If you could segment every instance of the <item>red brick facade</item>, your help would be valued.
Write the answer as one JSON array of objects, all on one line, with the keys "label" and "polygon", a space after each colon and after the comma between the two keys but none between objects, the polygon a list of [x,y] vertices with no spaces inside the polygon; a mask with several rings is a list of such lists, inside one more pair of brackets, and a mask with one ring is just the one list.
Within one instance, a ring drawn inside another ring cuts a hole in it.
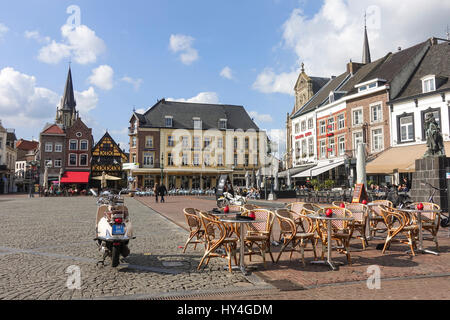
[{"label": "red brick facade", "polygon": [[[342,109],[332,114],[317,119],[317,154],[319,160],[339,157],[343,156],[348,148],[347,141],[348,143],[348,118],[346,110]],[[323,142],[325,142],[325,150],[323,153],[322,146]],[[339,144],[343,141],[343,146]]]},{"label": "red brick facade", "polygon": [[65,165],[67,171],[90,171],[90,167],[91,151],[93,147],[92,129],[87,127],[79,117],[70,128],[66,129],[66,133],[65,148],[66,152]]},{"label": "red brick facade", "polygon": [[[353,150],[352,154],[348,155],[356,155],[356,148],[354,144],[355,135],[362,135],[362,139],[366,144],[366,149],[369,155],[378,153],[390,147],[389,109],[389,107],[386,103],[388,100],[388,92],[384,90],[383,91],[374,93],[357,99],[347,101],[347,115],[349,132],[348,137],[348,150]],[[355,124],[355,112],[362,112],[362,120],[359,124]]]}]

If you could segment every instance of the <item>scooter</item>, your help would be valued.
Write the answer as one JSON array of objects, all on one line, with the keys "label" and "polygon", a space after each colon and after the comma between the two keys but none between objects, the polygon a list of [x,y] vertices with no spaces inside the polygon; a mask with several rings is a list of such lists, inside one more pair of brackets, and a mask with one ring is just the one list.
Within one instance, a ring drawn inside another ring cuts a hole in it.
[{"label": "scooter", "polygon": [[247,202],[245,197],[238,195],[233,196],[233,195],[227,192],[224,192],[222,196],[220,196],[217,200],[217,205],[220,209],[228,205],[236,205],[241,206],[245,204]]},{"label": "scooter", "polygon": [[131,239],[136,239],[133,235],[132,226],[129,214],[128,209],[124,204],[124,199],[120,196],[123,190],[116,194],[110,191],[103,191],[98,198],[97,203],[96,230],[96,236],[94,240],[97,242],[98,248],[102,255],[102,260],[98,262],[103,265],[107,257],[111,257],[111,266],[114,268],[118,266],[120,262],[120,256],[125,258],[130,254],[130,250],[128,246]]}]

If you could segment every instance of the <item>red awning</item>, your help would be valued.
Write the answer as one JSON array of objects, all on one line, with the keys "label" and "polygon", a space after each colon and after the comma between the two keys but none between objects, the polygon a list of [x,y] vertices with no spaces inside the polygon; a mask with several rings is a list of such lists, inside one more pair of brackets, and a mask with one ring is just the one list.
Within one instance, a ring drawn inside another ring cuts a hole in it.
[{"label": "red awning", "polygon": [[64,173],[63,177],[61,179],[61,183],[64,184],[74,183],[75,184],[79,183],[80,184],[87,184],[89,180],[90,172],[71,172],[69,171]]}]

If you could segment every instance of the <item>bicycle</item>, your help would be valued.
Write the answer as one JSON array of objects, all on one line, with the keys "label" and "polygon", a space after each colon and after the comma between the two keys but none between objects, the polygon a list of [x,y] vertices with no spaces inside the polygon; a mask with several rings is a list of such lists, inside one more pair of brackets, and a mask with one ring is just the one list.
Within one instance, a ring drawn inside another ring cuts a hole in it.
[{"label": "bicycle", "polygon": [[[433,203],[434,203],[434,196],[437,191],[441,192],[442,191],[447,192],[447,188],[445,189],[440,189],[427,182],[422,181],[419,183],[423,186],[427,186],[426,185],[432,188],[433,190],[429,198],[428,197],[428,202]],[[449,215],[447,215],[447,216],[443,214],[441,215],[445,217],[442,219],[441,220],[441,227],[448,227],[450,226]]]}]

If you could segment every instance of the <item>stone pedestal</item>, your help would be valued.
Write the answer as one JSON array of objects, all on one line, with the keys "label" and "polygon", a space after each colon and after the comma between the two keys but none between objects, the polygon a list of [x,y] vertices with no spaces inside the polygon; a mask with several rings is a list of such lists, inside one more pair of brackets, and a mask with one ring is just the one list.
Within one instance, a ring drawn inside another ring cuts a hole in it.
[{"label": "stone pedestal", "polygon": [[[422,185],[421,182],[425,182],[429,183],[435,187],[441,189],[447,189],[446,168],[450,166],[450,157],[428,157],[430,158],[417,159],[415,163],[415,171],[413,174],[411,190],[411,197],[414,202],[427,202],[434,189],[427,185]],[[433,198],[434,202],[439,205],[444,212],[448,212],[448,193],[445,191],[436,191]]]}]

